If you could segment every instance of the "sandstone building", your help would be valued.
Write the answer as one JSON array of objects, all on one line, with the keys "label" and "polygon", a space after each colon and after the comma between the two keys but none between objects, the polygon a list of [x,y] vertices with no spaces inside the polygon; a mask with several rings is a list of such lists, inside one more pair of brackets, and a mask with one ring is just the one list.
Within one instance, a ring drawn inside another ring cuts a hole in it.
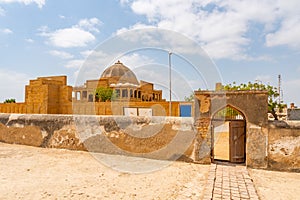
[{"label": "sandstone building", "polygon": [[25,103],[11,103],[5,104],[7,103],[0,104],[0,113],[23,113],[46,114],[71,114],[72,106],[72,87],[67,85],[67,76],[53,76],[51,77],[39,77],[34,80],[30,80],[29,85],[25,86]]},{"label": "sandstone building", "polygon": [[[99,80],[87,80],[83,86],[76,87],[68,86],[66,76],[39,77],[34,80],[30,80],[29,85],[25,86],[25,103],[0,103],[0,113],[17,113],[50,114],[74,114],[97,115],[113,115],[146,116],[181,116],[180,109],[184,106],[190,106],[190,115],[192,115],[192,103],[182,102],[171,102],[171,114],[169,110],[169,102],[162,98],[162,90],[155,90],[153,83],[142,81],[138,81],[135,74],[127,67],[119,61],[107,68],[102,74]],[[113,89],[114,95],[114,100],[104,102],[98,101],[95,97],[95,90],[100,87]]]},{"label": "sandstone building", "polygon": [[157,101],[155,102],[166,101],[162,99],[162,90],[154,90],[154,84],[144,81],[138,81],[135,74],[127,67],[119,61],[113,65],[106,69],[102,74],[100,80],[87,80],[84,86],[78,87],[73,87],[73,101],[86,102],[95,102],[95,90],[100,87],[109,88],[113,89],[116,95],[115,101],[121,101],[148,102]]}]

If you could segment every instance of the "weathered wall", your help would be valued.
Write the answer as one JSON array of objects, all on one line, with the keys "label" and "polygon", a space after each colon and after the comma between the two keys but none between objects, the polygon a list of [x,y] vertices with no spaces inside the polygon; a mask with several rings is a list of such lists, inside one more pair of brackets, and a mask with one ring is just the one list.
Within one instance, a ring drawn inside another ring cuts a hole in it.
[{"label": "weathered wall", "polygon": [[300,120],[300,108],[292,108],[287,109],[287,119],[290,120]]},{"label": "weathered wall", "polygon": [[140,156],[150,158],[173,160],[181,159],[190,160],[192,156],[193,142],[195,135],[192,118],[153,117],[151,118],[144,117],[102,116],[40,115],[32,115],[0,114],[0,141],[9,143],[22,144],[42,147],[59,148],[82,150],[87,150],[93,152],[97,152],[135,156]]},{"label": "weathered wall", "polygon": [[274,121],[270,122],[269,121],[268,130],[268,168],[278,170],[283,170],[300,172],[300,122],[290,121]]},{"label": "weathered wall", "polygon": [[[0,142],[20,144],[49,148],[62,148],[74,150],[82,150],[96,152],[134,156],[140,156],[150,158],[172,160],[182,159],[186,161],[209,164],[211,161],[210,157],[211,153],[209,127],[210,119],[201,118],[194,122],[193,118],[155,117],[135,117],[113,116],[55,115],[42,115],[0,114]],[[291,121],[285,122],[282,121],[278,122],[271,121],[264,127],[250,124],[247,131],[247,142],[246,146],[247,158],[246,163],[248,167],[300,172],[300,122]]]},{"label": "weathered wall", "polygon": [[257,168],[267,168],[267,160],[268,154],[267,150],[268,140],[268,129],[261,126],[255,125],[256,124],[247,123],[246,136],[246,164],[248,167]]},{"label": "weathered wall", "polygon": [[28,106],[24,103],[0,103],[0,113],[19,113],[24,114],[22,113],[27,113]]}]

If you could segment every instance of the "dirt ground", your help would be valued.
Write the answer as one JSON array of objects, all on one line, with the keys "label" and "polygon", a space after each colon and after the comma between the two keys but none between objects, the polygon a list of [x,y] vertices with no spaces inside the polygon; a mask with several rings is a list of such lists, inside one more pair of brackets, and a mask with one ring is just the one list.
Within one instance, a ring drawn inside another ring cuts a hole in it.
[{"label": "dirt ground", "polygon": [[250,175],[253,180],[259,196],[262,200],[295,200],[300,199],[300,173],[280,172],[276,171],[272,171],[252,169],[248,169]]},{"label": "dirt ground", "polygon": [[[149,173],[134,174],[117,171],[103,165],[87,152],[73,151],[58,149],[48,149],[25,146],[0,143],[0,199],[201,199],[209,168],[209,165],[202,165],[180,162],[172,162],[170,166],[164,167],[164,161],[155,161],[157,165],[162,168],[157,171]],[[119,167],[114,161],[114,168],[119,168],[132,164],[138,167],[145,166],[141,162],[153,164],[153,162],[146,159],[141,159],[126,157],[106,155],[101,155],[104,159],[111,160],[120,161]],[[152,170],[155,168],[148,168]]]},{"label": "dirt ground", "polygon": [[[87,152],[63,150],[64,149],[49,149],[0,143],[0,199],[114,199],[201,199],[209,170],[209,165],[203,165],[180,162],[174,162],[168,163],[161,161],[112,155],[97,154],[99,158],[103,160],[108,167],[104,165]],[[300,173],[279,172],[253,169],[248,169],[250,175],[254,182],[261,200],[290,200],[299,199],[300,195]],[[152,172],[135,174],[131,173],[143,172],[152,171]],[[130,173],[126,172],[121,171],[130,171]]]}]

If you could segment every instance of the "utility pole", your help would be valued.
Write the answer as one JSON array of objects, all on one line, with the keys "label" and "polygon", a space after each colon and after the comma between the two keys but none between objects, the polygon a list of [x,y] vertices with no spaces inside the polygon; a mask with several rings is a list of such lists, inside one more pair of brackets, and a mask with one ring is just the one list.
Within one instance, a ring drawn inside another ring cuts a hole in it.
[{"label": "utility pole", "polygon": [[172,52],[170,52],[168,53],[169,59],[169,116],[172,116],[172,105],[171,100],[172,102],[172,98],[171,95],[172,97],[172,92],[171,85],[172,87],[171,80],[171,58]]},{"label": "utility pole", "polygon": [[279,73],[278,78],[278,93],[279,95],[278,102],[279,100],[278,104],[281,104],[281,76]]}]

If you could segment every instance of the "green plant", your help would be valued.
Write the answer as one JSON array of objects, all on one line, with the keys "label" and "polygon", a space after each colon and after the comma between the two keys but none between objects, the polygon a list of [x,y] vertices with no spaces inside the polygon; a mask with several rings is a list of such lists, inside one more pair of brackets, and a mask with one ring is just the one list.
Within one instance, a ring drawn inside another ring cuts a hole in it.
[{"label": "green plant", "polygon": [[114,99],[115,95],[113,89],[105,87],[100,87],[95,90],[95,101],[97,102],[101,102],[112,101],[110,100]]},{"label": "green plant", "polygon": [[14,99],[7,99],[3,102],[6,103],[16,103],[16,100]]}]

